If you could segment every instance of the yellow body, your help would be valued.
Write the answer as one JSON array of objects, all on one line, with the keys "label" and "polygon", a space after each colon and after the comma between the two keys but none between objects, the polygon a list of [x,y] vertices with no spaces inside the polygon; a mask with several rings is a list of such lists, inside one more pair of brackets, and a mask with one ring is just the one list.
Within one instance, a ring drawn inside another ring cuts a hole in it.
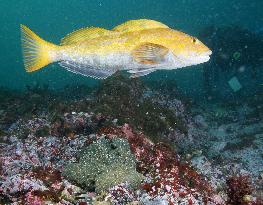
[{"label": "yellow body", "polygon": [[[210,50],[197,40],[196,44],[193,43],[194,38],[183,33],[169,28],[156,28],[152,29],[142,30],[137,31],[127,32],[112,32],[112,34],[107,35],[95,38],[96,39],[88,39],[84,41],[76,43],[72,45],[63,46],[61,49],[71,50],[71,52],[78,53],[82,55],[92,54],[107,55],[113,53],[131,52],[138,46],[145,42],[150,43],[161,45],[171,50],[175,54],[179,53],[183,53],[193,50],[194,46],[196,47],[195,50],[201,52],[208,51]],[[195,45],[200,43],[200,47]]]},{"label": "yellow body", "polygon": [[[133,70],[141,72],[147,69],[152,71],[156,70],[160,67],[168,66],[183,67],[200,63],[207,61],[207,58],[212,52],[201,42],[197,39],[179,31],[174,30],[159,22],[151,20],[140,19],[126,22],[116,27],[111,30],[107,30],[102,28],[83,28],[72,33],[63,38],[60,45],[55,45],[43,40],[25,26],[21,25],[22,35],[22,39],[25,67],[28,72],[37,70],[53,62],[61,61],[66,68],[71,71],[93,77],[94,75],[89,75],[89,68],[93,73],[100,69],[109,70],[109,76],[112,72],[108,69],[117,70],[122,69]],[[151,72],[144,72],[147,74]]]}]

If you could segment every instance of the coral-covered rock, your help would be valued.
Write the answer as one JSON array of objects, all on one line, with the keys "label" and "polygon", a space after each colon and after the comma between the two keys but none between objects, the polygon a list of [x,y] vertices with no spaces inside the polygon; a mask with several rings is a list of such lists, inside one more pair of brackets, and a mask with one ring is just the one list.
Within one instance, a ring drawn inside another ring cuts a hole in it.
[{"label": "coral-covered rock", "polygon": [[128,140],[132,150],[138,161],[138,169],[147,176],[147,179],[142,188],[142,189],[146,191],[152,200],[160,196],[166,199],[167,203],[174,204],[186,203],[190,204],[207,203],[216,204],[214,201],[214,193],[208,182],[187,163],[180,162],[180,159],[176,153],[165,144],[155,144],[150,141],[142,134],[138,134],[132,131],[132,130],[127,124],[120,128],[112,128],[104,129],[104,131],[109,137],[113,137],[117,135],[127,139]]}]

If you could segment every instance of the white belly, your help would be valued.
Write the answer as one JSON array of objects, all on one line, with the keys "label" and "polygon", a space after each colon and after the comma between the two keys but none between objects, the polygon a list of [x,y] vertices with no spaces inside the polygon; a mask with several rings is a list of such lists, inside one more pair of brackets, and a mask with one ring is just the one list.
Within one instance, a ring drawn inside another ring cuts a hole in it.
[{"label": "white belly", "polygon": [[130,53],[116,53],[105,55],[94,54],[86,55],[79,55],[76,51],[75,55],[72,51],[67,53],[66,51],[60,53],[59,58],[60,61],[65,61],[75,63],[85,67],[86,66],[90,68],[106,70],[113,72],[120,70],[129,70],[130,73],[134,73],[139,72],[146,70],[152,70],[152,72],[156,70],[170,70],[185,67],[191,65],[188,61],[184,59],[177,56],[174,56],[172,52],[168,52],[162,61],[156,64],[146,64],[140,63],[135,60]]},{"label": "white belly", "polygon": [[89,67],[100,68],[104,68],[116,70],[122,70],[128,67],[131,67],[128,65],[131,65],[133,61],[132,57],[128,54],[118,54],[100,55],[94,54],[82,56],[83,55],[74,54],[65,52],[61,52],[59,56],[58,57],[58,61],[67,61],[76,63],[89,66]]}]

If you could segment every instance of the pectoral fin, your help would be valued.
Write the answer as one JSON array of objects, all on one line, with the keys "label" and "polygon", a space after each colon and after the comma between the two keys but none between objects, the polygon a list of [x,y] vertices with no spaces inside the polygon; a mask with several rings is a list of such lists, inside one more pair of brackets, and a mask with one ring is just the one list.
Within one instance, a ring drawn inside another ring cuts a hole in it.
[{"label": "pectoral fin", "polygon": [[141,45],[140,45],[137,47],[132,51],[132,55],[135,61],[142,64],[156,64],[161,63],[164,59],[165,55],[169,52],[169,49],[161,45],[150,43],[145,43]]}]

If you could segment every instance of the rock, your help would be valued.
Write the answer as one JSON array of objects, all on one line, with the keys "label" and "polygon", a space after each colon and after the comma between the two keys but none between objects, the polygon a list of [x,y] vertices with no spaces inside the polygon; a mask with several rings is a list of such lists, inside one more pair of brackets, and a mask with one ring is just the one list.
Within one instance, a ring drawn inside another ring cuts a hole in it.
[{"label": "rock", "polygon": [[208,127],[208,125],[205,119],[202,115],[196,115],[194,118],[194,120],[197,125],[197,126],[201,126],[203,128],[207,129]]},{"label": "rock", "polygon": [[96,186],[96,192],[100,193],[101,192],[107,190],[112,187],[119,184],[126,182],[133,188],[137,188],[140,184],[140,183],[143,179],[143,175],[138,173],[135,169],[127,166],[120,163],[115,163],[110,167],[108,168],[106,172],[104,172],[97,177],[95,182]]},{"label": "rock", "polygon": [[[82,151],[79,154],[80,159],[78,163],[72,163],[67,165],[63,173],[63,174],[68,180],[76,182],[78,184],[83,186],[89,190],[95,190],[99,192],[109,188],[120,183],[123,183],[127,181],[133,186],[137,185],[142,176],[136,172],[136,163],[135,159],[130,150],[130,148],[127,140],[123,139],[116,138],[111,140],[102,138],[87,147]],[[120,178],[116,179],[117,175]]]}]

